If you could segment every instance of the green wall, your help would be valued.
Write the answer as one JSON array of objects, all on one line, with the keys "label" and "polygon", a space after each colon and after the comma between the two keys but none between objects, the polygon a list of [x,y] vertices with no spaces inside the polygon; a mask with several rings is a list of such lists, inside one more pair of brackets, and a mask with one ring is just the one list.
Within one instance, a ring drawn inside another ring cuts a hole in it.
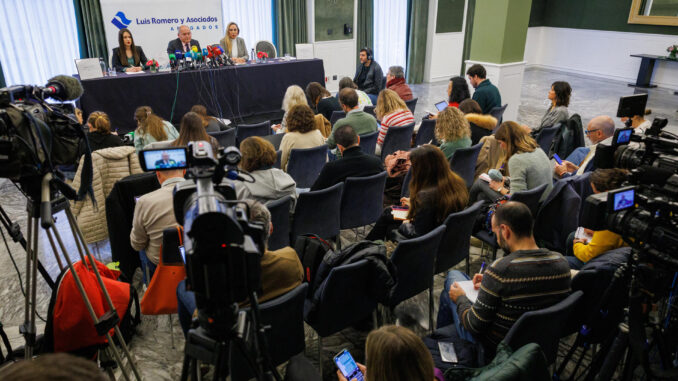
[{"label": "green wall", "polygon": [[465,0],[439,0],[438,3],[436,23],[436,33],[462,32],[463,23]]},{"label": "green wall", "polygon": [[354,24],[354,0],[335,0],[331,1],[325,0],[315,0],[315,41],[325,41],[351,39],[353,38],[353,32],[348,34],[344,34],[344,24],[348,24],[355,31]]},{"label": "green wall", "polygon": [[476,0],[475,7],[469,60],[497,63],[505,63],[523,61],[525,43],[532,0]]},{"label": "green wall", "polygon": [[678,26],[666,26],[631,24],[627,23],[632,0],[533,0],[529,27],[544,26],[566,28],[614,31],[678,35]]}]

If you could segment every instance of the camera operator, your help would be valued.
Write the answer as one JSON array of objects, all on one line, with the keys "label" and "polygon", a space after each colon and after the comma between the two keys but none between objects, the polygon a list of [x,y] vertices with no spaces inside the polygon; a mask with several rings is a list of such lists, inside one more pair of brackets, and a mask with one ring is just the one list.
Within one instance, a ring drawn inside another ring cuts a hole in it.
[{"label": "camera operator", "polygon": [[[302,283],[304,277],[303,268],[296,251],[290,247],[286,247],[270,252],[267,247],[261,258],[261,269],[262,291],[258,298],[260,303],[280,296],[292,290]],[[179,320],[185,336],[191,325],[192,316],[196,310],[196,303],[194,293],[186,289],[185,279],[177,286],[178,310]],[[262,203],[252,200],[243,200],[248,204],[250,222],[259,223],[267,227],[264,242],[267,241],[274,228],[271,222],[271,215],[267,208]]]},{"label": "camera operator", "polygon": [[[609,230],[593,231],[586,229],[588,235],[592,235],[590,242],[583,238],[575,238],[575,231],[568,236],[566,243],[566,257],[571,269],[579,270],[588,261],[606,252],[626,245],[620,235]],[[611,169],[598,169],[593,172],[590,177],[591,186],[594,194],[596,194],[619,188],[626,179],[628,175],[628,170],[613,168]]]},{"label": "camera operator", "polygon": [[[554,173],[556,178],[563,178],[575,175],[579,175],[593,170],[593,159],[595,155],[596,148],[598,144],[611,145],[613,136],[615,131],[615,125],[613,119],[606,115],[602,115],[593,118],[589,123],[585,131],[586,136],[588,137],[592,144],[590,147],[580,147],[574,150],[562,164],[556,164],[554,168]],[[584,156],[578,165],[573,163],[580,156]],[[588,149],[588,153],[584,154],[585,153]]]}]

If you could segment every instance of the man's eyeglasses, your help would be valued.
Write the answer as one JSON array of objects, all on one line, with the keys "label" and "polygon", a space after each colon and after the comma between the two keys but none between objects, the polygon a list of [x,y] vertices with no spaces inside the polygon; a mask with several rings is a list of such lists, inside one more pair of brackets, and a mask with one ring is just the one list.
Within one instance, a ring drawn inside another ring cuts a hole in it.
[{"label": "man's eyeglasses", "polygon": [[598,131],[598,129],[594,129],[592,130],[588,130],[584,131],[587,136],[592,133],[596,131]]}]

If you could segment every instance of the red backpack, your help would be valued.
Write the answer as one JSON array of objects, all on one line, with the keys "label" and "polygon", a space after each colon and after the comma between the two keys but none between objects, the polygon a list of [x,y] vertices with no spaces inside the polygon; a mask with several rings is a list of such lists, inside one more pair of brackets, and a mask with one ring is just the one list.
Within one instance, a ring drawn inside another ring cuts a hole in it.
[{"label": "red backpack", "polygon": [[[98,349],[106,344],[106,337],[97,335],[92,319],[77,287],[70,270],[66,268],[58,277],[49,305],[47,324],[45,329],[44,352],[68,352],[88,357],[93,357]],[[118,280],[120,276],[120,271],[112,270],[95,260],[95,264],[120,318],[119,328],[126,342],[130,340],[133,335],[134,329],[140,320],[139,303],[136,291],[129,283]],[[73,266],[80,279],[97,316],[101,317],[109,308],[104,295],[100,288],[93,270],[85,266],[83,262],[79,261]],[[114,329],[110,330],[111,337],[115,338]]]}]

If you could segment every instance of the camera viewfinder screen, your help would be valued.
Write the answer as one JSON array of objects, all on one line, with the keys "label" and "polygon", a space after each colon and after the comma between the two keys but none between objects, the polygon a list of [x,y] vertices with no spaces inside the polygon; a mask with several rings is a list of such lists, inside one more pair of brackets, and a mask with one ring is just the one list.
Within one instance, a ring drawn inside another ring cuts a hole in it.
[{"label": "camera viewfinder screen", "polygon": [[616,143],[619,144],[625,144],[630,142],[631,134],[632,136],[633,129],[625,129],[619,131]]},{"label": "camera viewfinder screen", "polygon": [[168,169],[181,169],[186,168],[186,150],[183,148],[172,148],[170,149],[154,150],[144,151],[143,155],[146,169],[150,171]]},{"label": "camera viewfinder screen", "polygon": [[614,194],[614,211],[618,211],[630,208],[634,205],[634,189],[631,189]]}]

